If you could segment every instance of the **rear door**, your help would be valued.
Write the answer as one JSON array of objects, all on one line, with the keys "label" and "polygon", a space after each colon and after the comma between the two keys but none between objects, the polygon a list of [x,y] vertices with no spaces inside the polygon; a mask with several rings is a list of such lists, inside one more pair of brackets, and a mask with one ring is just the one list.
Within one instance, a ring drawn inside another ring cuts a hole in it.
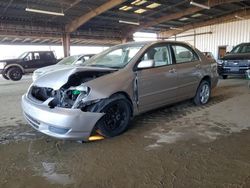
[{"label": "rear door", "polygon": [[177,79],[176,66],[172,62],[170,50],[169,45],[164,43],[153,46],[146,50],[142,57],[139,61],[146,60],[154,60],[155,64],[153,68],[142,69],[137,71],[137,76],[139,111],[142,112],[150,110],[158,107],[163,106],[176,100],[176,96],[177,90]]},{"label": "rear door", "polygon": [[40,58],[41,60],[39,66],[42,67],[48,66],[52,65],[56,63],[56,60],[54,56],[53,52],[40,52],[39,55],[40,53]]},{"label": "rear door", "polygon": [[192,48],[187,45],[183,44],[177,44],[179,43],[175,44],[172,44],[171,47],[172,52],[174,59],[173,57],[174,62],[175,60],[177,73],[178,81],[178,90],[177,94],[178,96],[178,100],[181,100],[190,98],[194,96],[195,94],[200,81],[201,71],[201,62],[198,55],[196,53]]}]

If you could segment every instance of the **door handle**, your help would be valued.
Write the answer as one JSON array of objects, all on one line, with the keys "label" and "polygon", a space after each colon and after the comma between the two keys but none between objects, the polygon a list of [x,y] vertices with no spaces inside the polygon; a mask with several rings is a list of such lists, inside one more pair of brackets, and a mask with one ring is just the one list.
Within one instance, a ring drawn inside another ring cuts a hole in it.
[{"label": "door handle", "polygon": [[176,69],[173,68],[169,70],[169,73],[176,73]]}]

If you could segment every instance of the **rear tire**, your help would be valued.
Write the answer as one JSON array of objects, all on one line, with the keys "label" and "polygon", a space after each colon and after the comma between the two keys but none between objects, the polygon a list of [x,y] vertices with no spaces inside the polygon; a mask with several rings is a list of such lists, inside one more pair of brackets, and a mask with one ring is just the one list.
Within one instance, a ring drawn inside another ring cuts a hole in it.
[{"label": "rear tire", "polygon": [[113,99],[108,99],[106,100],[111,100],[106,102],[105,106],[103,106],[101,112],[105,113],[105,114],[97,123],[95,127],[96,131],[100,134],[105,137],[113,137],[119,135],[124,132],[127,128],[129,124],[131,116],[131,110],[129,101],[124,97],[116,99],[112,100]]},{"label": "rear tire", "polygon": [[203,105],[207,103],[208,103],[209,99],[210,99],[211,91],[211,87],[209,82],[205,80],[202,80],[196,92],[196,94],[194,98],[194,103],[197,105]]},{"label": "rear tire", "polygon": [[3,73],[2,76],[4,79],[9,80],[9,79],[5,73]]},{"label": "rear tire", "polygon": [[17,67],[14,67],[10,68],[7,72],[7,76],[10,80],[14,81],[18,81],[22,78],[22,74],[23,74],[21,69]]},{"label": "rear tire", "polygon": [[228,77],[228,75],[222,75],[223,80],[224,79],[227,79]]}]

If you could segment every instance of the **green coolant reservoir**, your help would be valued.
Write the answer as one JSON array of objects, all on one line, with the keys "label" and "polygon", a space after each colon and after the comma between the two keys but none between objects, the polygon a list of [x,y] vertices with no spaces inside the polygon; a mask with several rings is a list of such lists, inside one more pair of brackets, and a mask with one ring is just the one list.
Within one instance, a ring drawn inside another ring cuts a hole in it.
[{"label": "green coolant reservoir", "polygon": [[72,93],[74,95],[78,95],[82,92],[78,90],[77,90],[73,90]]}]

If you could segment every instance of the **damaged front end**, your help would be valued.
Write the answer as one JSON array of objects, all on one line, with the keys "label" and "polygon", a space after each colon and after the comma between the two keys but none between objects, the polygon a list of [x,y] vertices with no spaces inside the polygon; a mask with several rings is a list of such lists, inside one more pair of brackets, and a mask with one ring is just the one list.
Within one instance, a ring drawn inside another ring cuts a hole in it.
[{"label": "damaged front end", "polygon": [[34,99],[43,102],[48,101],[48,106],[51,108],[59,107],[64,108],[80,109],[83,111],[87,111],[86,107],[90,105],[99,101],[100,100],[91,101],[87,101],[86,98],[89,95],[91,88],[87,87],[84,83],[92,80],[101,76],[102,76],[112,72],[111,71],[99,72],[101,71],[96,72],[90,71],[91,72],[77,73],[76,73],[70,76],[66,84],[65,84],[59,89],[55,89],[47,87],[39,87],[35,85],[30,88],[29,95],[31,99]]},{"label": "damaged front end", "polygon": [[[43,133],[56,138],[67,139],[82,140],[87,141],[92,132],[97,122],[104,114],[99,112],[95,112],[91,110],[93,105],[97,104],[102,99],[93,100],[89,100],[88,97],[91,93],[91,88],[86,85],[87,82],[110,73],[115,70],[93,71],[84,71],[72,70],[62,75],[63,77],[58,77],[58,82],[54,77],[54,86],[51,78],[53,73],[48,74],[44,80],[38,79],[30,88],[27,94],[22,97],[22,105],[24,116],[29,124],[34,128]],[[61,80],[68,80],[63,83]]]},{"label": "damaged front end", "polygon": [[58,90],[54,90],[51,88],[33,86],[31,87],[29,95],[30,99],[35,99],[41,102],[43,102],[47,101],[48,106],[51,108],[59,107],[63,108],[82,109],[86,106],[84,99],[89,95],[90,89],[89,87],[83,85],[79,85],[79,86],[67,88],[62,88]]}]

